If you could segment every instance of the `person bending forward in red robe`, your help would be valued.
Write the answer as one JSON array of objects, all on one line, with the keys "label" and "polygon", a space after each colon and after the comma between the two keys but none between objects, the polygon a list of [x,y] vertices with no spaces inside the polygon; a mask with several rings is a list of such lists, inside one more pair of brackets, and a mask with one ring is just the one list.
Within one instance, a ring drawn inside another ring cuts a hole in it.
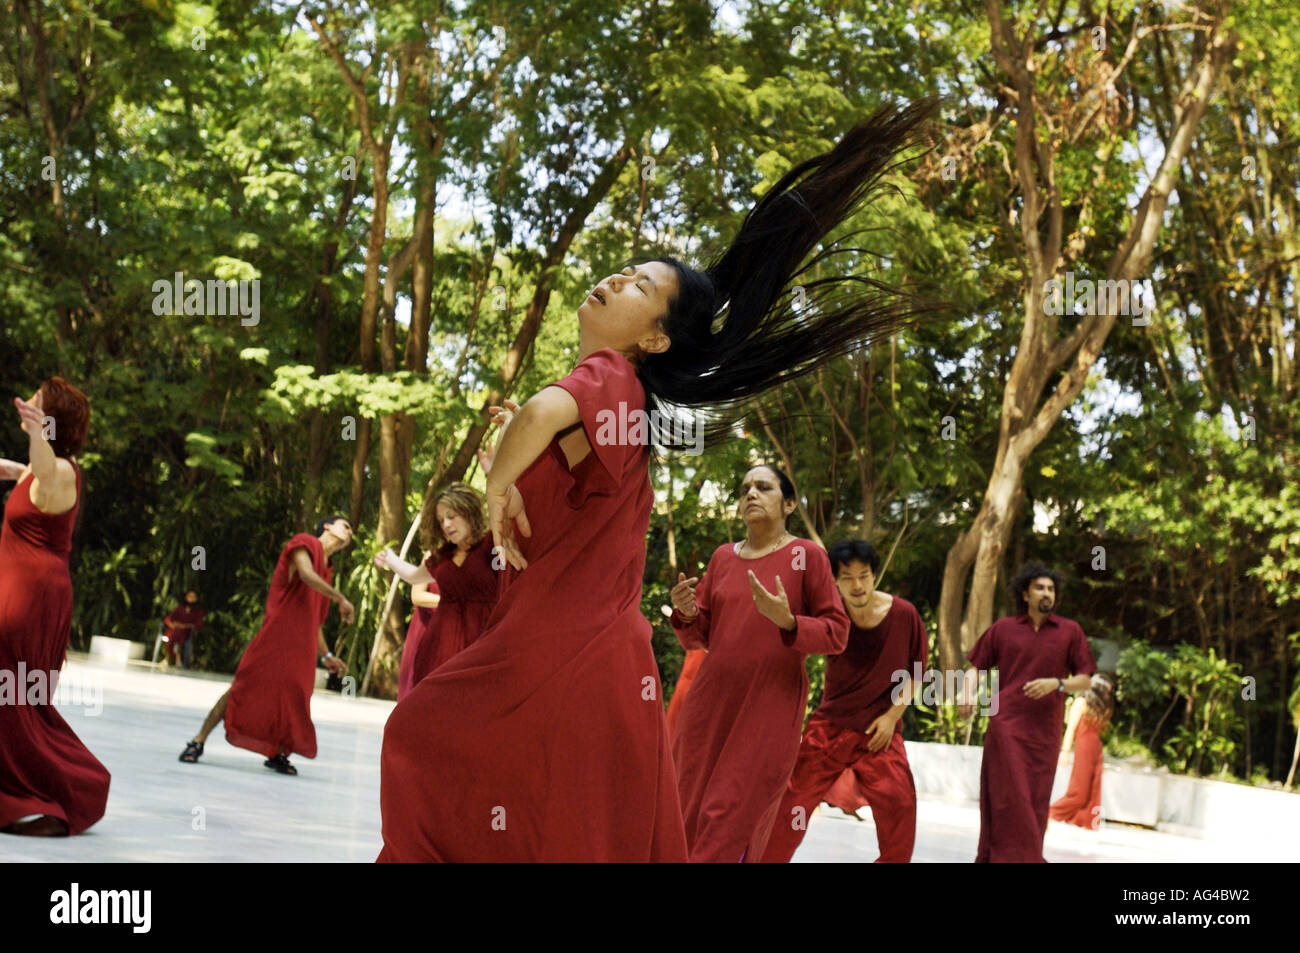
[{"label": "person bending forward in red robe", "polygon": [[[880,852],[878,862],[909,862],[915,840],[917,796],[903,741],[902,717],[928,662],[928,639],[918,611],[909,601],[874,588],[881,558],[870,542],[849,539],[831,545],[828,554],[838,590],[851,621],[847,649],[827,659],[824,690],[820,705],[808,719],[798,757],[762,861],[788,862],[805,835],[810,813],[824,800],[850,813],[869,804],[876,826]],[[847,773],[848,784],[836,784]]]},{"label": "person bending forward in red robe", "polygon": [[197,735],[187,745],[179,760],[196,763],[209,734],[223,718],[228,743],[265,755],[265,766],[284,774],[298,774],[287,758],[291,753],[314,759],[318,748],[310,712],[310,700],[315,684],[317,651],[332,674],[346,673],[348,667],[329,650],[320,631],[332,601],[338,604],[342,622],[352,622],[354,607],[332,583],[331,556],[351,543],[352,529],[346,517],[332,516],[319,521],[316,535],[300,533],[290,539],[281,552],[272,577],[263,625],[245,651],[229,690],[217,701]]},{"label": "person bending forward in red robe", "polygon": [[1012,604],[1025,607],[1023,615],[999,619],[983,633],[967,657],[974,667],[966,672],[966,698],[958,709],[963,718],[973,715],[972,692],[980,671],[998,667],[997,711],[991,714],[984,742],[980,786],[981,827],[976,862],[1044,862],[1043,845],[1064,720],[1065,694],[1086,689],[1097,666],[1080,625],[1053,612],[1062,579],[1058,572],[1037,564],[1024,567],[1009,586]]}]

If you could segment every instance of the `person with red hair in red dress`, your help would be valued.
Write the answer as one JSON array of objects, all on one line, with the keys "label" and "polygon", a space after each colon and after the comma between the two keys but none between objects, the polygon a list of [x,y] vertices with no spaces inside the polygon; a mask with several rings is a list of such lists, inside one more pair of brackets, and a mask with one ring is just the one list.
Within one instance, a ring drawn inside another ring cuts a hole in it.
[{"label": "person with red hair in red dress", "polygon": [[[13,399],[28,441],[29,464],[0,459],[0,478],[18,482],[6,501],[0,539],[0,829],[7,833],[47,836],[80,834],[104,815],[110,782],[109,771],[88,751],[53,705],[53,688],[66,656],[71,630],[72,589],[69,567],[72,534],[81,500],[81,473],[75,461],[89,428],[90,406],[84,394],[60,377],[49,377],[29,400]],[[38,672],[49,690],[32,698],[30,676]]]}]

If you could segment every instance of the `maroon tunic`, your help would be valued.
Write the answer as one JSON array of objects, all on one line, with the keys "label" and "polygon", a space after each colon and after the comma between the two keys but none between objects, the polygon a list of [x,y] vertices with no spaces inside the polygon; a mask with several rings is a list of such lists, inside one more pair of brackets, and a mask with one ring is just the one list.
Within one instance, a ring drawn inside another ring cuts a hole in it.
[{"label": "maroon tunic", "polygon": [[425,565],[433,577],[431,587],[440,593],[440,603],[420,637],[412,660],[411,683],[416,684],[478,638],[484,630],[497,598],[501,574],[493,569],[493,539],[489,532],[467,552],[464,562],[458,566],[453,559],[456,547],[448,542],[436,555],[426,560]]},{"label": "maroon tunic", "polygon": [[902,718],[896,724],[888,747],[872,753],[865,730],[895,705],[895,692],[902,701],[900,672],[919,688],[928,656],[928,641],[920,615],[910,602],[895,595],[885,617],[873,628],[864,629],[851,622],[848,644],[843,653],[828,658],[822,702],[806,726],[797,759],[764,855],[764,862],[787,862],[802,841],[810,814],[823,800],[851,814],[869,804],[876,824],[881,862],[905,862],[910,859],[915,838],[916,792],[902,737]]},{"label": "maroon tunic", "polygon": [[[809,654],[835,654],[845,649],[849,625],[824,549],[809,540],[799,538],[758,559],[740,558],[731,542],[718,547],[695,591],[699,613],[688,623],[675,610],[670,620],[684,648],[709,650],[682,706],[673,744],[683,815],[692,861],[759,862],[798,753],[808,689],[805,661]],[[756,610],[748,575],[750,570],[770,593],[780,575],[797,625],[796,632],[784,632]]]},{"label": "maroon tunic", "polygon": [[592,450],[570,470],[557,437],[516,481],[532,528],[532,537],[516,536],[528,565],[521,573],[507,567],[500,598],[481,637],[417,684],[394,709],[385,728],[381,760],[382,861],[685,861],[686,850],[650,626],[640,611],[646,532],[653,503],[646,446],[601,441],[608,414],[644,409],[644,392],[629,361],[609,348],[589,354],[559,385],[575,397]]},{"label": "maroon tunic", "polygon": [[190,608],[186,603],[182,603],[164,618],[169,645],[179,646],[184,644],[203,627],[204,622],[205,610],[201,608]]},{"label": "maroon tunic", "polygon": [[1031,699],[1022,691],[1026,682],[1039,678],[1062,678],[1096,672],[1095,662],[1081,627],[1073,621],[1051,613],[1037,632],[1028,614],[996,620],[981,636],[967,657],[979,671],[998,666],[998,710],[990,718],[982,758],[980,796],[981,830],[976,862],[1043,862],[1042,847],[1063,728],[1065,693],[1055,691],[1039,699]]},{"label": "maroon tunic", "polygon": [[301,547],[309,552],[313,570],[329,583],[332,579],[332,568],[324,555],[323,545],[317,536],[301,532],[290,539],[279,556],[270,586],[263,625],[244,652],[231,686],[224,718],[227,742],[273,758],[278,751],[314,759],[317,752],[315,732],[310,716],[310,699],[315,686],[319,630],[329,611],[330,599],[308,587],[297,572],[289,579],[293,551]]},{"label": "maroon tunic", "polygon": [[[72,589],[68,565],[72,532],[81,497],[81,479],[76,464],[77,504],[66,513],[52,515],[41,512],[30,499],[31,473],[22,478],[8,497],[0,530],[0,680],[0,772],[0,828],[29,815],[48,815],[65,821],[70,834],[81,833],[104,815],[111,775],[87,749],[53,706],[51,676],[63,667],[70,636]],[[41,682],[32,681],[34,672],[43,673]],[[44,683],[44,698],[36,689]]]},{"label": "maroon tunic", "polygon": [[[402,651],[397,692],[397,700],[402,699],[415,683],[413,677],[413,662],[424,634],[438,609],[432,607],[416,606],[412,614]],[[429,591],[437,593],[436,583],[430,583]]]}]

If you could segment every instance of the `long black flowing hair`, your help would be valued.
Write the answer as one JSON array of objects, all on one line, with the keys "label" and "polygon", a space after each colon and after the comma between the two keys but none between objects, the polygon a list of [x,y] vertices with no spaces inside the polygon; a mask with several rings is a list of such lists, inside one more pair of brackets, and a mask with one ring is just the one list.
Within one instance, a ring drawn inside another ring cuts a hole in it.
[{"label": "long black flowing hair", "polygon": [[[743,402],[775,386],[814,371],[843,353],[887,337],[918,316],[940,310],[871,277],[854,273],[802,281],[803,275],[835,255],[862,251],[835,243],[805,261],[822,240],[881,188],[881,180],[937,107],[937,99],[925,98],[901,107],[886,105],[848,131],[831,150],[794,166],[752,207],[730,245],[701,271],[675,258],[654,256],[637,260],[663,262],[675,270],[680,286],[659,326],[672,343],[664,353],[638,355],[637,374],[647,394],[646,412],[660,420],[652,442],[662,448],[679,448],[687,442],[677,437],[702,425],[704,446],[713,446],[734,436],[734,425],[743,415]],[[687,420],[673,407],[708,407],[703,419]]]}]

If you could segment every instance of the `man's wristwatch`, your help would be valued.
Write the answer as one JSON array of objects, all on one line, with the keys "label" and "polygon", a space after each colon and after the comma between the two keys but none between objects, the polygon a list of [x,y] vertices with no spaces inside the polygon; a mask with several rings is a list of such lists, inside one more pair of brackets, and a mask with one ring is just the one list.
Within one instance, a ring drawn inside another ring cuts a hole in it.
[{"label": "man's wristwatch", "polygon": [[1060,693],[1064,693],[1064,684],[1063,679],[1058,678],[1058,687],[1057,691]]}]

